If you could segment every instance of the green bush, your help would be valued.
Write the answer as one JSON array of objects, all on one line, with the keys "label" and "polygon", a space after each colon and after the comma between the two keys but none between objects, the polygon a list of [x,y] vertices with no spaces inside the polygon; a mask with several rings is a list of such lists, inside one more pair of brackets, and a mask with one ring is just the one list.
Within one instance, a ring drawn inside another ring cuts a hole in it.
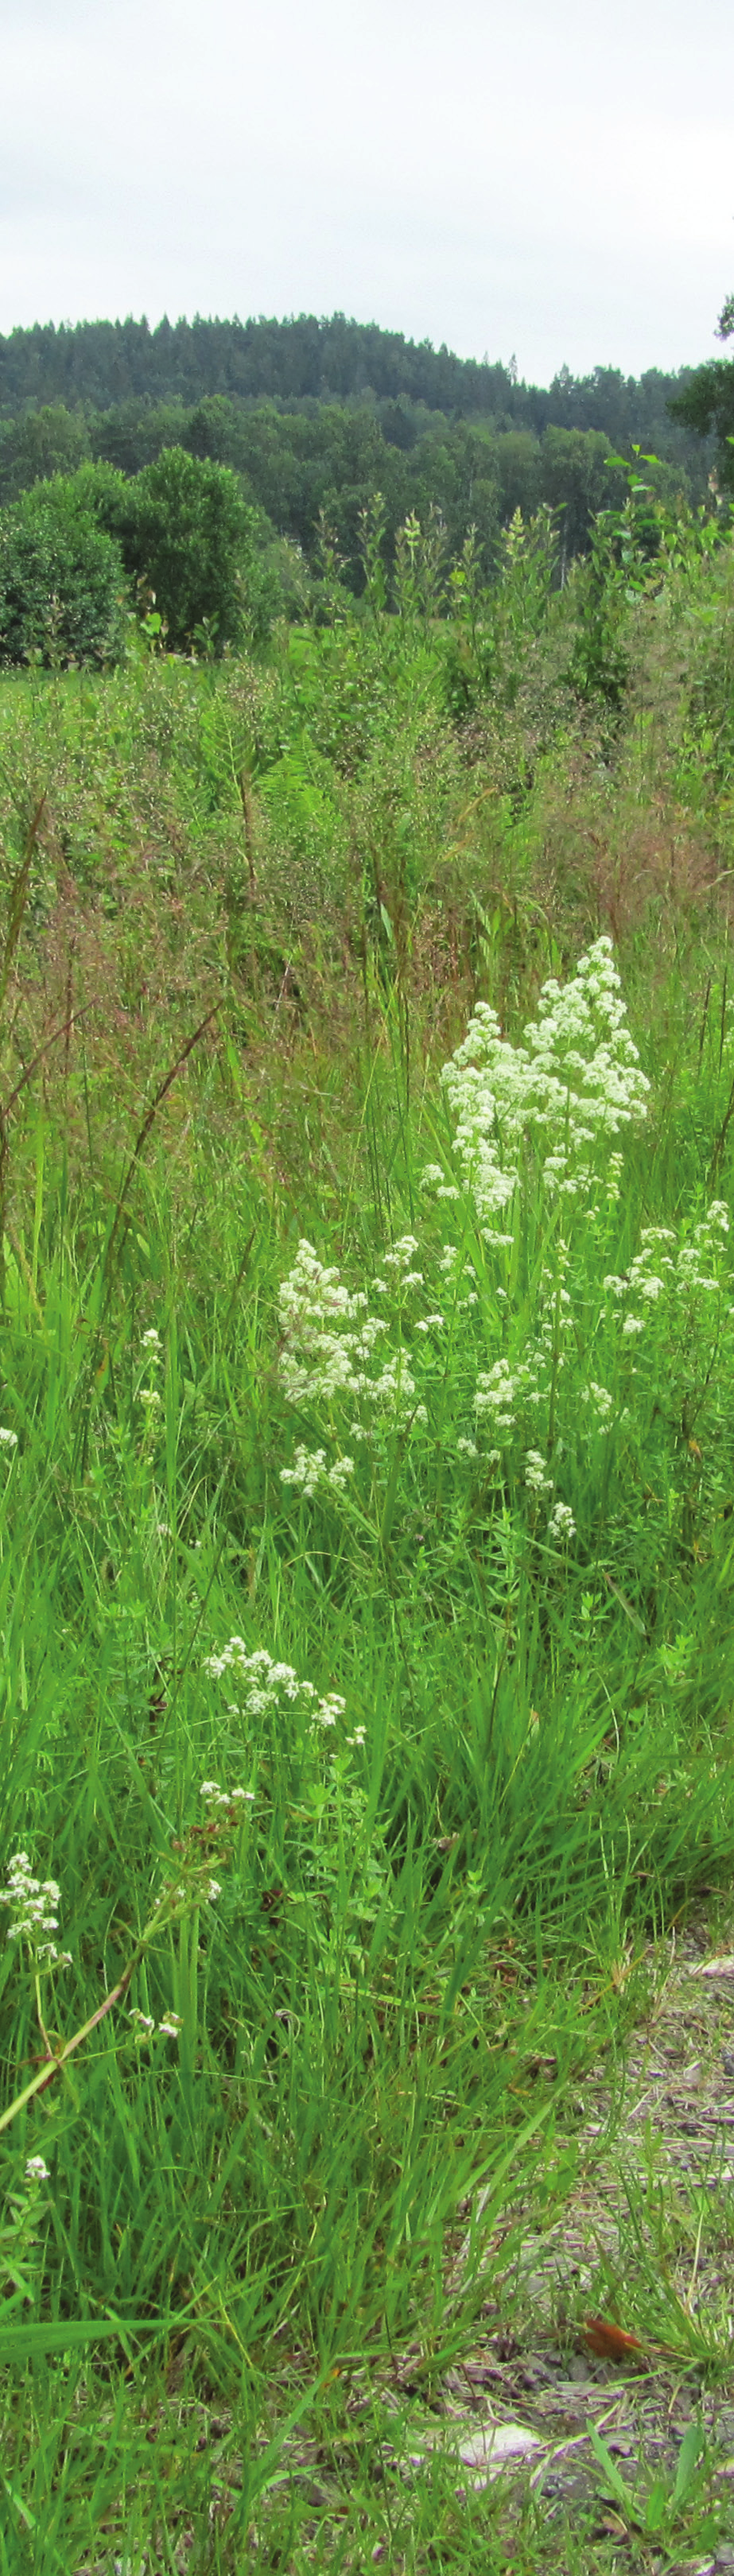
[{"label": "green bush", "polygon": [[126,588],[120,544],[79,507],[70,482],[60,476],[36,486],[0,515],[0,661],[19,664],[38,652],[45,662],[101,662],[116,659],[120,647]]},{"label": "green bush", "polygon": [[[179,447],[170,447],[137,475],[129,476],[105,460],[83,461],[72,475],[55,474],[17,506],[33,510],[33,531],[40,508],[66,528],[85,526],[90,534],[79,560],[104,559],[96,542],[101,536],[114,547],[116,593],[125,577],[149,599],[152,592],[168,649],[179,651],[207,639],[219,654],[225,644],[262,645],[283,605],[284,579],[266,519],[244,501],[238,477],[227,468],[194,458]],[[30,648],[25,625],[32,619],[31,645],[59,629],[52,601],[70,590],[67,575],[61,583],[54,554],[49,577],[25,543],[13,558],[12,599],[23,630],[20,654],[6,645],[7,658],[19,659]],[[62,650],[88,658],[99,647],[68,641],[63,629]]]},{"label": "green bush", "polygon": [[128,573],[149,583],[172,650],[185,648],[205,629],[210,633],[217,651],[244,638],[262,642],[279,605],[279,585],[258,557],[258,516],[244,500],[237,476],[229,469],[191,456],[181,448],[167,448],[111,501]]}]

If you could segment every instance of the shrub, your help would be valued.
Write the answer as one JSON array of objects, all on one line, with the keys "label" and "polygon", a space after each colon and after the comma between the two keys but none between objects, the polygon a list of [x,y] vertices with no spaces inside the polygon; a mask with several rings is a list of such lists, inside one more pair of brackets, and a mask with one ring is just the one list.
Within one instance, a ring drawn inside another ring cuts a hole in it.
[{"label": "shrub", "polygon": [[209,628],[217,649],[246,635],[259,642],[266,634],[278,603],[278,586],[258,559],[258,518],[244,500],[236,474],[221,465],[193,457],[181,448],[169,448],[130,482],[114,507],[119,508],[118,526],[127,570],[150,583],[172,649],[187,648],[202,628]]},{"label": "shrub", "polygon": [[125,596],[125,577],[120,546],[94,519],[81,510],[69,482],[59,476],[39,484],[0,515],[0,660],[18,664],[38,652],[45,661],[101,662],[116,659],[120,646]]}]

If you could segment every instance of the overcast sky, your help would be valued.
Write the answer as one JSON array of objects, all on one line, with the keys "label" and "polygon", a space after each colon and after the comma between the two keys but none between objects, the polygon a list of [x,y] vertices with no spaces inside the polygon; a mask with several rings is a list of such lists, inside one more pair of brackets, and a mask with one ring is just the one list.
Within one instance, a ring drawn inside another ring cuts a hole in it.
[{"label": "overcast sky", "polygon": [[33,322],[140,316],[344,313],[476,356],[517,357],[520,376],[545,384],[565,361],[575,374],[609,363],[636,374],[647,366],[675,367],[719,353],[714,320],[734,282],[734,13],[729,0],[513,0],[9,0],[0,3],[0,332]]}]

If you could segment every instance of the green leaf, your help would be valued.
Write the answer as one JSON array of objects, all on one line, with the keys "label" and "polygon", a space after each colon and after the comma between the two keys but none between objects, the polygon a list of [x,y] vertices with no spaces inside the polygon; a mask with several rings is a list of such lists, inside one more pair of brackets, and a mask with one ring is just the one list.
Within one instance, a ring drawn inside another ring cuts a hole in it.
[{"label": "green leaf", "polygon": [[704,2446],[704,2432],[700,2420],[693,2418],[689,2424],[680,2445],[671,2503],[674,2512],[686,2501],[692,2482],[696,2466]]},{"label": "green leaf", "polygon": [[45,2324],[28,2322],[0,2329],[0,2366],[31,2360],[36,2361],[48,2355],[81,2349],[94,2342],[115,2337],[124,2343],[127,2336],[154,2335],[161,2330],[155,2319],[127,2319],[108,2318],[98,2319],[57,2321]]},{"label": "green leaf", "polygon": [[635,2517],[635,2510],[632,2497],[617,2466],[596,2427],[592,2422],[589,2427],[589,2435],[592,2447],[616,2499],[625,2515]]}]

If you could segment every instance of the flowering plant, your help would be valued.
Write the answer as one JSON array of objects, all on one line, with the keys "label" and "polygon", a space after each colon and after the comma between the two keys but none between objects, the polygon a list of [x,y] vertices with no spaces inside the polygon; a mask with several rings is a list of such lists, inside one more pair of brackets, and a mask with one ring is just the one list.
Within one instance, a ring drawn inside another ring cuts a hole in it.
[{"label": "flowering plant", "polygon": [[[541,990],[535,1019],[511,1045],[491,1008],[481,1003],[441,1077],[451,1133],[442,1159],[425,1166],[422,1233],[400,1235],[382,1257],[371,1291],[350,1288],[305,1240],[280,1291],[280,1381],[285,1400],[318,1430],[300,1438],[280,1483],[306,1509],[337,1513],[360,1538],[384,1545],[395,1525],[400,1488],[404,1520],[427,1523],[451,1453],[452,1485],[458,1546],[476,1511],[504,1520],[511,1556],[525,1534],[551,1565],[577,1538],[574,1463],[583,1453],[606,1497],[614,1448],[634,1440],[630,1397],[641,1370],[650,1377],[662,1421],[670,1414],[669,1389],[686,1436],[700,1412],[728,1401],[727,1210],[717,1201],[693,1228],[646,1230],[624,1275],[605,1269],[604,1250],[618,1242],[623,1137],[645,1119],[649,1087],[630,1033],[611,941],[603,936],[584,954],[564,987],[552,978]],[[509,1559],[505,1546],[497,1572],[504,1585]]]},{"label": "flowering plant", "polygon": [[[94,2012],[67,2038],[53,2044],[46,2024],[41,1984],[54,1970],[71,1964],[71,1953],[59,1951],[50,1935],[57,1930],[60,1889],[55,1881],[40,1882],[33,1874],[27,1852],[19,1850],[10,1861],[6,1886],[0,1890],[0,1905],[9,1911],[7,1940],[27,1955],[34,1983],[36,2014],[42,2045],[41,2062],[36,2072],[0,2114],[0,2134],[49,2086],[80,2047],[127,1996],[135,1972],[166,1928],[183,1920],[204,1901],[214,1903],[221,1892],[220,1882],[213,1876],[213,1862],[227,1860],[244,1791],[222,1792],[216,1783],[205,1782],[202,1792],[206,1802],[205,1823],[191,1827],[188,1837],[175,1847],[176,1873],[167,1879],[122,1974]],[[136,2008],[131,2016],[137,2035],[150,2035],[156,2025]],[[162,2035],[177,2036],[181,2023],[179,2015],[168,2015],[157,2025]]]}]

